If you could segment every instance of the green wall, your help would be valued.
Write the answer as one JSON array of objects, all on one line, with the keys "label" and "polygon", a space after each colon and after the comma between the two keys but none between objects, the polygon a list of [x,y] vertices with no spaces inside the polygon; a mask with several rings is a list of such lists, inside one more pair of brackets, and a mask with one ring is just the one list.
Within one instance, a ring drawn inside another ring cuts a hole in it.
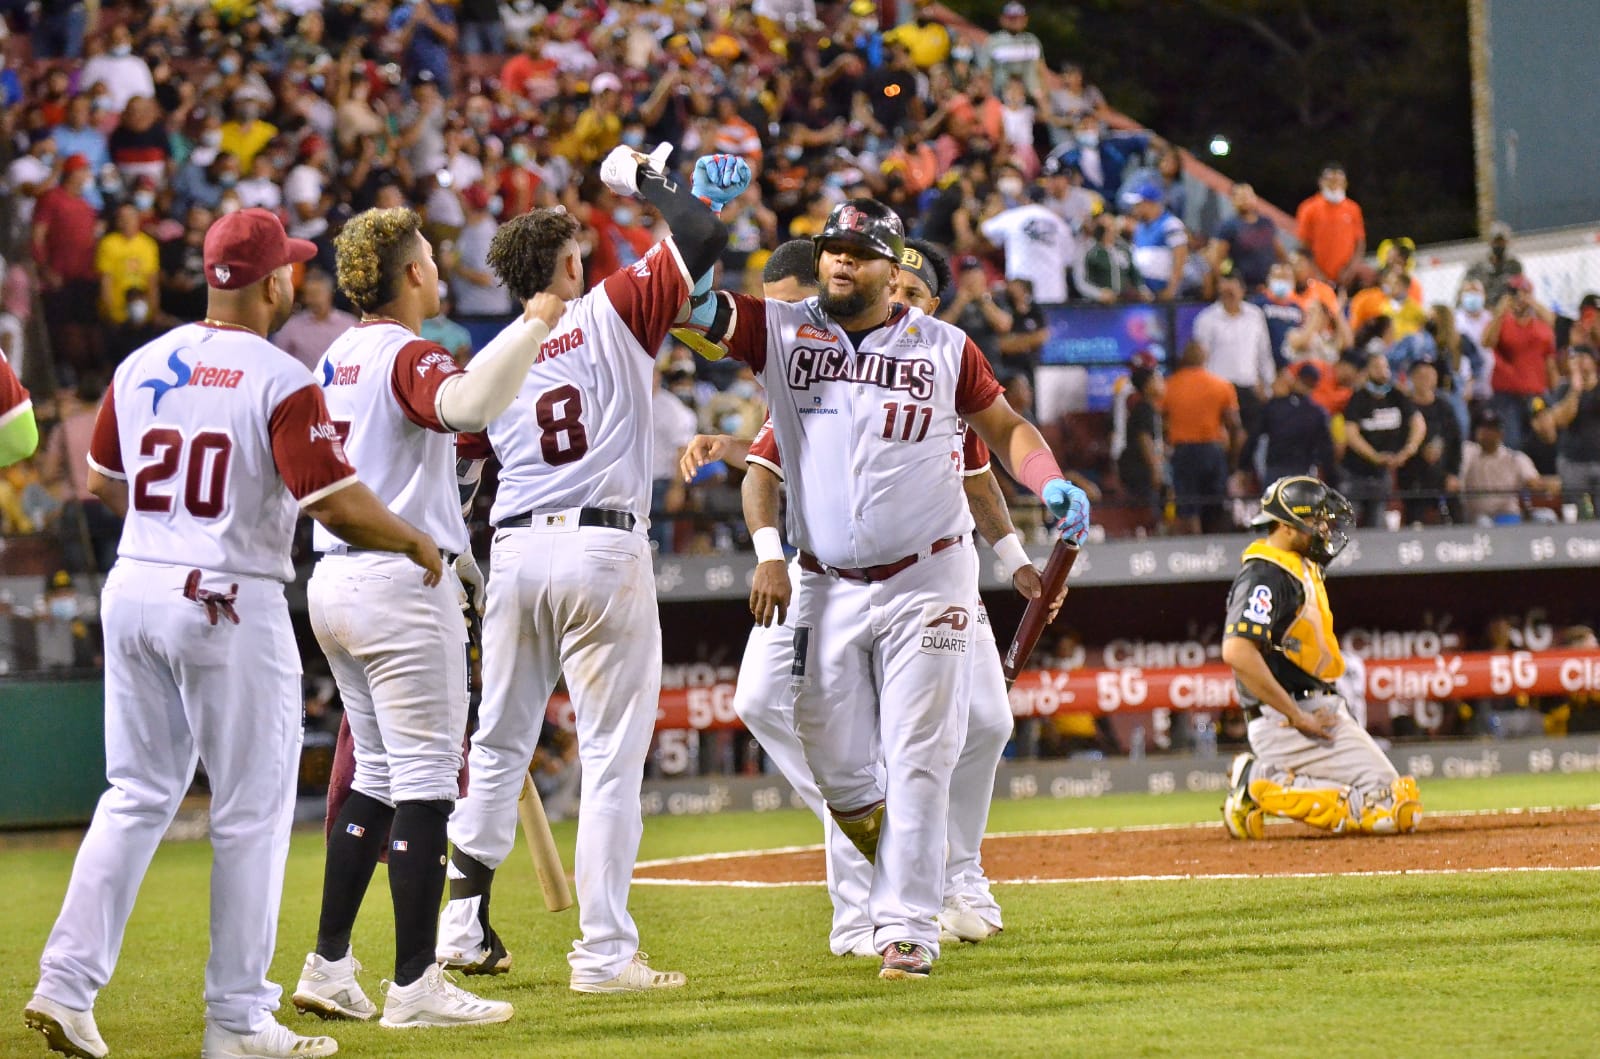
[{"label": "green wall", "polygon": [[84,681],[0,681],[0,794],[0,828],[86,824],[106,786],[103,718],[104,686],[99,679]]}]

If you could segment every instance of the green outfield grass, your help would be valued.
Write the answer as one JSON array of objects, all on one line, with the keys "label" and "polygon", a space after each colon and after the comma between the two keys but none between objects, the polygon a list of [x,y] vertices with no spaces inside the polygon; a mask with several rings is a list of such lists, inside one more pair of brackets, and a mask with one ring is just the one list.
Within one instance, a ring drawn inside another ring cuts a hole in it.
[{"label": "green outfield grass", "polygon": [[[567,991],[564,953],[576,929],[576,913],[543,913],[527,856],[518,850],[496,884],[497,922],[518,959],[509,977],[484,982],[484,993],[516,1002],[517,1018],[501,1028],[392,1034],[373,1025],[323,1024],[285,1011],[288,1023],[307,1032],[328,1026],[341,1041],[341,1055],[416,1057],[556,1055],[951,1055],[1315,1055],[1344,1056],[1593,1055],[1599,1038],[1600,872],[1287,880],[1174,881],[998,887],[1009,929],[992,942],[949,950],[929,982],[881,983],[874,961],[833,958],[826,951],[827,900],[820,887],[756,890],[640,887],[632,903],[655,965],[687,971],[689,987],[660,995],[588,998]],[[96,1008],[101,1029],[117,1058],[198,1055],[209,849],[183,842],[162,848],[141,893],[117,976]],[[0,919],[0,1056],[44,1055],[19,1018],[71,866],[72,847],[0,851],[5,913]],[[997,802],[991,829],[1006,831],[1216,820],[1217,795],[1125,796],[1086,801]],[[814,843],[817,825],[800,812],[647,820],[644,857]],[[1430,811],[1600,803],[1596,778],[1548,776],[1423,784]],[[321,867],[320,835],[300,833],[290,858],[274,979],[291,989],[314,932]],[[380,872],[355,939],[370,993],[391,962],[388,895]],[[561,824],[556,835],[570,859],[572,826]]]}]

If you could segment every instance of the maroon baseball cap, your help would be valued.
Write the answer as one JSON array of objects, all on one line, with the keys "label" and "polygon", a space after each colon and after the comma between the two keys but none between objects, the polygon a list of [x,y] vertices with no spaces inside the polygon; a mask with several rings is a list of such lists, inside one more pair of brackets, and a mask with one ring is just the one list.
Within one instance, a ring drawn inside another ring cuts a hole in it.
[{"label": "maroon baseball cap", "polygon": [[203,246],[203,258],[206,281],[211,288],[226,290],[241,289],[257,282],[284,265],[305,262],[316,256],[316,247],[311,241],[289,238],[279,218],[268,210],[249,207],[224,216],[213,223],[206,233]]}]

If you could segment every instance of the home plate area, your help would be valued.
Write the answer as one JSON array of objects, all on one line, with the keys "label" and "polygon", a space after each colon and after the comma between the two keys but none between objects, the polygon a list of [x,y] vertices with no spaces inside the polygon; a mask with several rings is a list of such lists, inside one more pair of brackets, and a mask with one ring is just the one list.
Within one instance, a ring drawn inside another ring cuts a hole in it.
[{"label": "home plate area", "polygon": [[[982,854],[985,871],[994,882],[1053,883],[1139,879],[1174,879],[1563,870],[1600,870],[1600,807],[1425,815],[1417,833],[1395,836],[1329,835],[1288,821],[1270,821],[1264,840],[1230,841],[1220,823],[997,834],[985,838]],[[824,869],[821,845],[640,862],[635,877],[637,883],[677,885],[785,886],[823,883]]]}]

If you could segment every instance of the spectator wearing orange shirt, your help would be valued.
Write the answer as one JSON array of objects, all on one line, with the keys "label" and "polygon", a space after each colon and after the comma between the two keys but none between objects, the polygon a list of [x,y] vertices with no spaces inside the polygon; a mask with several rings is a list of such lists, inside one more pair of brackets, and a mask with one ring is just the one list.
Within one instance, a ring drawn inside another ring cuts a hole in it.
[{"label": "spectator wearing orange shirt", "polygon": [[1165,403],[1167,438],[1172,447],[1170,463],[1180,533],[1220,532],[1232,527],[1224,524],[1229,469],[1244,440],[1235,386],[1204,368],[1209,354],[1198,342],[1191,341],[1183,350],[1179,369],[1168,379]]},{"label": "spectator wearing orange shirt", "polygon": [[717,152],[738,155],[746,159],[753,168],[758,167],[762,150],[762,144],[758,130],[740,114],[737,99],[728,93],[718,97],[716,108],[717,127],[713,144]]},{"label": "spectator wearing orange shirt", "polygon": [[1332,286],[1317,276],[1316,266],[1308,252],[1302,248],[1291,252],[1289,259],[1293,271],[1294,289],[1290,298],[1304,310],[1312,301],[1319,302],[1330,318],[1343,318],[1343,313],[1338,294]]},{"label": "spectator wearing orange shirt", "polygon": [[1321,172],[1318,193],[1301,202],[1296,215],[1298,239],[1309,251],[1320,278],[1338,287],[1348,288],[1365,255],[1366,237],[1363,214],[1359,205],[1347,197],[1347,176],[1341,163],[1327,163]]}]

